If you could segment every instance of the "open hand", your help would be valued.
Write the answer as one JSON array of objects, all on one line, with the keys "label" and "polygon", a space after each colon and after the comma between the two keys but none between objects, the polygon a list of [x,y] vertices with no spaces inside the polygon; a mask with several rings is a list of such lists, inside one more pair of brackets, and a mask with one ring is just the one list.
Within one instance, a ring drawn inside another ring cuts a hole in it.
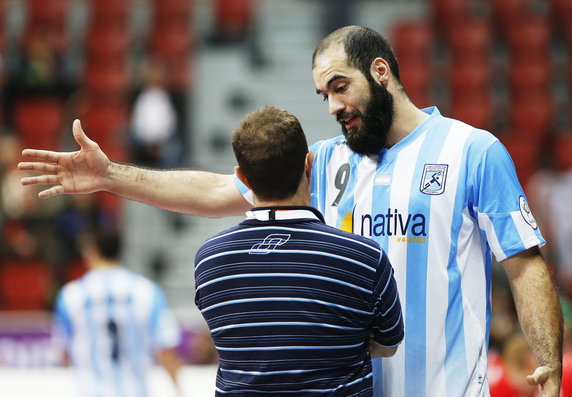
[{"label": "open hand", "polygon": [[81,148],[74,152],[58,152],[42,150],[28,149],[23,150],[22,155],[26,161],[18,163],[18,170],[35,171],[43,175],[22,178],[20,182],[24,185],[55,185],[40,192],[38,197],[46,198],[62,194],[85,193],[90,193],[101,190],[105,190],[105,179],[108,168],[111,163],[109,159],[99,147],[97,143],[88,138],[82,129],[80,121],[76,119],[73,123],[73,135],[75,140]]}]

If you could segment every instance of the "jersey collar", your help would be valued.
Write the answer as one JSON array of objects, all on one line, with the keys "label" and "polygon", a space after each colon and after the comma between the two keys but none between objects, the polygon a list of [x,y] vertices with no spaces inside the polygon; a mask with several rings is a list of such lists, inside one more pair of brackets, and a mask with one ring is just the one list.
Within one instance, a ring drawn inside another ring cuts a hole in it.
[{"label": "jersey collar", "polygon": [[286,206],[282,207],[255,207],[245,213],[248,220],[269,221],[292,220],[317,220],[324,223],[324,220],[322,214],[312,207],[297,206]]}]

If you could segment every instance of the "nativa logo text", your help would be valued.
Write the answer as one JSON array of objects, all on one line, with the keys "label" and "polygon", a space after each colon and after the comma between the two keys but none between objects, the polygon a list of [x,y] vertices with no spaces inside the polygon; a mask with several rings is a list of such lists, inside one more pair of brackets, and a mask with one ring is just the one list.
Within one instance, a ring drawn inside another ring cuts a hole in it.
[{"label": "nativa logo text", "polygon": [[[423,237],[427,235],[426,222],[426,217],[422,214],[403,214],[389,208],[386,214],[365,214],[361,216],[361,229],[358,233],[364,236],[402,236]],[[355,230],[354,233],[359,231]]]}]

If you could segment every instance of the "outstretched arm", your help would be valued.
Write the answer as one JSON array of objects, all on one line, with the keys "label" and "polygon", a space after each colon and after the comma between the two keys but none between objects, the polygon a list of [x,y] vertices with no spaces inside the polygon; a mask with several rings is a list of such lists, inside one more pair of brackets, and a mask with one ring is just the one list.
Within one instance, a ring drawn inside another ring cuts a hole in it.
[{"label": "outstretched arm", "polygon": [[539,366],[534,373],[527,377],[528,383],[537,386],[541,397],[558,397],[560,388],[562,367],[562,341],[563,327],[562,316],[558,296],[545,263],[537,247],[522,252],[504,260],[502,264],[508,277],[516,306],[521,327],[535,356]]},{"label": "outstretched arm", "polygon": [[224,175],[201,171],[181,170],[155,170],[118,163],[111,161],[93,140],[88,138],[82,129],[79,120],[73,122],[73,136],[80,147],[78,151],[66,153],[40,150],[26,149],[22,153],[25,161],[19,164],[19,169],[38,172],[43,175],[22,178],[23,185],[54,185],[38,193],[40,198],[46,198],[61,194],[71,194],[90,193],[98,191],[106,191],[124,198],[139,201],[168,210],[202,216],[214,217],[241,214],[250,207],[235,187],[232,175]]}]

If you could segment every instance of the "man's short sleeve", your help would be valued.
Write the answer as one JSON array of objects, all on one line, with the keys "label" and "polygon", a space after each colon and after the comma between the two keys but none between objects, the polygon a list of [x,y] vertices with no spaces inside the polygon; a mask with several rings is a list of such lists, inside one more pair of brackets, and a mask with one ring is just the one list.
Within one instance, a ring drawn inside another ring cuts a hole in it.
[{"label": "man's short sleeve", "polygon": [[389,347],[397,346],[403,340],[404,334],[404,328],[400,300],[394,276],[394,272],[385,253],[383,251],[376,272],[376,280],[373,293],[374,305],[374,321],[373,325],[374,335],[374,340],[378,343],[384,346]]},{"label": "man's short sleeve", "polygon": [[485,233],[487,241],[498,262],[533,246],[543,246],[545,242],[528,205],[525,194],[518,180],[514,164],[507,150],[499,141],[495,140],[481,155],[474,170],[474,176],[469,182],[471,186],[471,193],[469,199],[481,230]]},{"label": "man's short sleeve", "polygon": [[153,305],[153,309],[151,317],[151,324],[153,347],[154,351],[175,347],[179,344],[181,336],[181,331],[172,311],[169,307],[165,296],[162,290],[157,286],[155,286],[155,296]]}]

